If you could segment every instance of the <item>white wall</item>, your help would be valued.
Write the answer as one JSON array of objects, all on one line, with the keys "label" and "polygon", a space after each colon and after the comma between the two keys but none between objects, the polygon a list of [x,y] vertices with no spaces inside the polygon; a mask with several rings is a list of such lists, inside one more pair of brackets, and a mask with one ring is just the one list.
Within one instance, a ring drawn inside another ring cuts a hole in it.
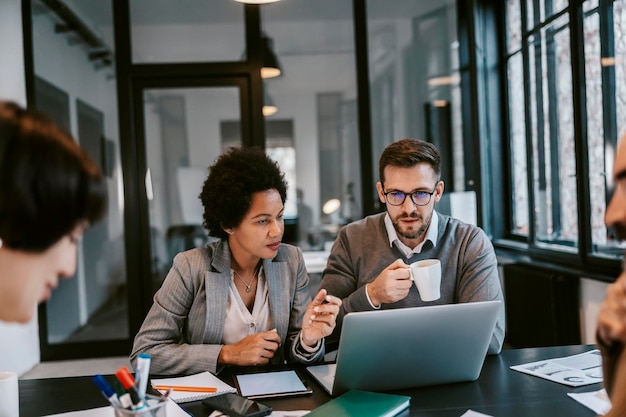
[{"label": "white wall", "polygon": [[0,4],[0,56],[2,56],[2,63],[0,66],[0,98],[13,100],[22,105],[26,105],[26,95],[24,70],[23,47],[21,17],[21,2],[18,0],[3,0]]},{"label": "white wall", "polygon": [[605,295],[608,284],[603,282],[586,278],[581,278],[581,282],[580,286],[581,296],[580,300],[581,306],[581,333],[582,343],[589,344],[595,343],[596,321],[600,306],[605,297]]},{"label": "white wall", "polygon": [[294,123],[294,138],[296,154],[296,177],[297,187],[302,189],[304,193],[304,203],[310,206],[312,210],[314,222],[318,222],[321,215],[320,208],[320,187],[319,162],[318,135],[316,99],[315,94],[283,94],[274,98],[279,110],[278,119],[292,119]]},{"label": "white wall", "polygon": [[[0,99],[15,101],[22,105],[26,105],[26,97],[21,16],[21,0],[3,0],[0,4],[0,54],[2,61],[0,68]],[[40,361],[38,325],[35,313],[35,319],[28,324],[22,325],[0,322],[0,370],[5,371],[10,370],[22,374]]]}]

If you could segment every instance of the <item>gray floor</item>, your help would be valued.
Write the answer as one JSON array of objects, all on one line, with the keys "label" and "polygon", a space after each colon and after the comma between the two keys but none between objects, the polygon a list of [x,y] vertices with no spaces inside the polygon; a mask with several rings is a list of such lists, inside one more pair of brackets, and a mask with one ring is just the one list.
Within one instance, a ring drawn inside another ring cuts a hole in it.
[{"label": "gray floor", "polygon": [[96,374],[113,374],[122,366],[126,366],[132,371],[128,357],[117,357],[60,361],[56,361],[44,362],[37,365],[32,369],[21,376],[20,379],[33,379],[76,376],[92,376]]},{"label": "gray floor", "polygon": [[[128,333],[127,307],[126,296],[123,292],[119,292],[106,304],[92,315],[87,323],[64,341],[67,342],[74,342],[106,340],[122,337]],[[128,356],[82,359],[41,362],[19,377],[22,379],[34,379],[79,376],[92,376],[96,374],[114,374],[121,366],[126,366],[132,371]]]}]

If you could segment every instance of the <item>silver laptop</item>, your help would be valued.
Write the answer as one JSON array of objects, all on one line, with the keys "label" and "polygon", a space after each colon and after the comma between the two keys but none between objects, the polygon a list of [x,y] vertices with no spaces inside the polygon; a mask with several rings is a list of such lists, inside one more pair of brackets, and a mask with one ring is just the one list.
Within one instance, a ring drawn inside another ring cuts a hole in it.
[{"label": "silver laptop", "polygon": [[385,391],[419,386],[477,380],[482,368],[502,304],[499,300],[479,302],[350,313],[344,317],[336,360],[333,364],[312,365],[306,368],[333,397],[352,389],[375,391]]}]

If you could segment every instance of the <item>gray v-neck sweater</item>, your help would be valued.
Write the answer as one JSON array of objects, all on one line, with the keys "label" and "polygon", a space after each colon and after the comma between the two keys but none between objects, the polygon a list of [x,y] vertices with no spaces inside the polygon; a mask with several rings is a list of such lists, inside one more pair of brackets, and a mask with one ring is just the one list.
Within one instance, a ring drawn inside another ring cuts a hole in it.
[{"label": "gray v-neck sweater", "polygon": [[[413,286],[405,299],[391,304],[383,304],[381,308],[386,309],[493,300],[500,300],[505,304],[497,268],[497,259],[491,242],[483,230],[478,227],[464,223],[448,216],[435,213],[439,218],[437,247],[433,247],[431,242],[427,241],[419,254],[414,254],[408,259],[394,246],[390,247],[388,235],[384,223],[385,212],[367,217],[342,227],[332,248],[320,287],[327,289],[330,294],[342,298],[343,302],[333,337],[339,336],[343,316],[348,312],[374,310],[365,294],[365,284],[373,281],[382,270],[401,257],[408,264],[424,259],[435,258],[440,260],[442,273],[441,286],[441,296],[437,301],[425,302],[420,299],[417,289]],[[498,318],[488,353],[495,354],[500,352],[504,338],[505,326],[504,306]]]}]

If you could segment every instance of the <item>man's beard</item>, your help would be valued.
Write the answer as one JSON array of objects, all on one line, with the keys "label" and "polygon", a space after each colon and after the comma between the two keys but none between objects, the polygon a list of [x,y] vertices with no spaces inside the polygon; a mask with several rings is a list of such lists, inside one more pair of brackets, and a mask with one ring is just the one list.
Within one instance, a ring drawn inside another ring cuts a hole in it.
[{"label": "man's beard", "polygon": [[[432,219],[432,214],[425,221],[420,215],[416,213],[406,215],[402,215],[393,220],[392,223],[399,237],[406,239],[412,240],[417,239],[423,236],[427,231]],[[400,229],[399,220],[406,218],[420,220],[422,220],[422,225],[418,229],[413,232],[409,233],[404,232]]]}]

